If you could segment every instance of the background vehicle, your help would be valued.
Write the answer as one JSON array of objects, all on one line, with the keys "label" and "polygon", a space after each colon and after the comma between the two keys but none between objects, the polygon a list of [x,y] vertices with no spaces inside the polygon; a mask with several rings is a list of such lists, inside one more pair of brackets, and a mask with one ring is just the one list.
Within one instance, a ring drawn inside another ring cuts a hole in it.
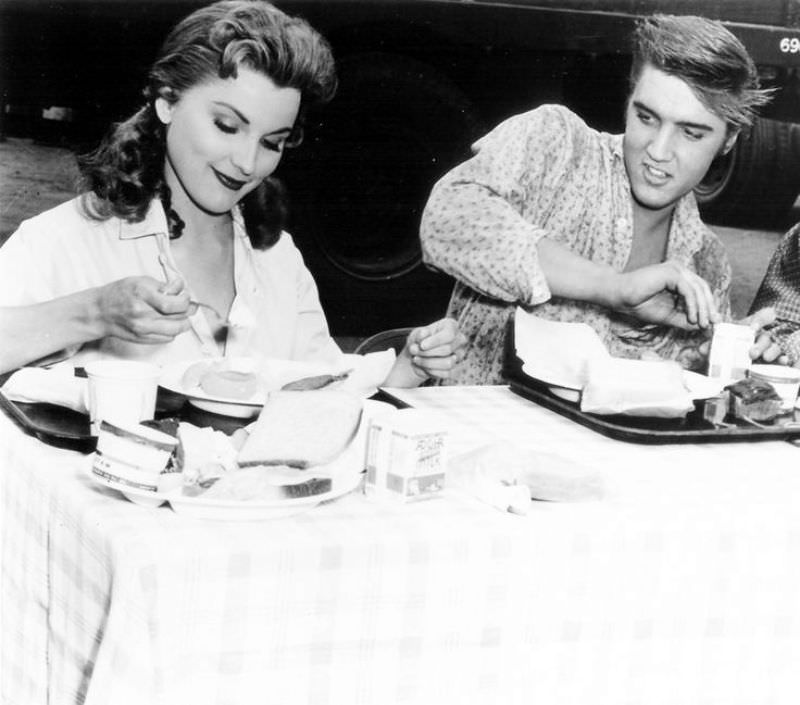
[{"label": "background vehicle", "polygon": [[[635,17],[653,12],[696,13],[723,20],[744,41],[757,63],[764,85],[780,89],[773,104],[731,156],[715,164],[697,194],[709,222],[777,226],[797,197],[800,184],[800,134],[795,123],[800,121],[800,0],[472,0],[276,0],[279,7],[306,17],[331,41],[339,63],[341,89],[332,104],[308,119],[306,143],[287,157],[279,170],[292,196],[292,232],[317,282],[334,334],[365,335],[383,328],[422,323],[444,313],[452,281],[422,266],[417,235],[420,215],[431,186],[448,168],[468,156],[470,143],[504,118],[548,101],[567,104],[600,129],[620,131],[629,64],[629,38]],[[205,2],[193,0],[0,0],[0,45],[5,125],[7,133],[66,139],[82,148],[96,140],[110,120],[126,116],[138,103],[145,72],[164,34],[177,18]]]}]

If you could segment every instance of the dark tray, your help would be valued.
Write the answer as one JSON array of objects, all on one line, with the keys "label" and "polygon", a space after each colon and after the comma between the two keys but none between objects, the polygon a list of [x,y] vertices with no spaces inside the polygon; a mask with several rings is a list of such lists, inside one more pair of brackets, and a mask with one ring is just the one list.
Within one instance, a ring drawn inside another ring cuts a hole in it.
[{"label": "dark tray", "polygon": [[[88,416],[62,406],[44,403],[29,403],[15,402],[0,394],[0,410],[10,418],[25,432],[52,446],[88,453],[92,452],[96,449],[97,438],[90,433],[90,424]],[[201,427],[210,427],[228,434],[250,423],[254,419],[243,419],[224,416],[201,410],[191,405],[183,396],[159,387],[157,400],[155,418],[160,419],[174,417]]]},{"label": "dark tray", "polygon": [[522,362],[514,352],[512,327],[507,339],[504,374],[513,392],[566,417],[592,430],[614,439],[643,444],[671,444],[680,443],[791,440],[800,439],[800,414],[796,411],[780,416],[768,425],[756,426],[729,416],[724,420],[727,425],[722,426],[715,425],[703,418],[704,402],[695,402],[695,409],[684,418],[672,419],[618,415],[598,415],[581,411],[578,402],[568,401],[554,395],[546,384],[527,375],[522,370]]}]

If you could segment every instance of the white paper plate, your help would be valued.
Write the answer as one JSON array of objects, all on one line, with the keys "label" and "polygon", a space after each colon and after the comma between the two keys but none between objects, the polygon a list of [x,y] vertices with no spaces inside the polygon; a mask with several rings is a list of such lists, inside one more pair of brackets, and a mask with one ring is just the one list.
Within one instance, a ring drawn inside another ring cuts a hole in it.
[{"label": "white paper plate", "polygon": [[[719,394],[722,390],[730,381],[711,378],[689,370],[683,370],[683,380],[693,400],[698,400],[710,398]],[[580,398],[581,389],[553,385],[549,385],[549,389],[553,395],[570,402],[578,402]]]},{"label": "white paper plate", "polygon": [[165,389],[185,396],[192,405],[213,413],[240,418],[248,418],[258,415],[270,392],[279,389],[288,382],[314,375],[341,372],[346,369],[349,361],[345,361],[334,369],[325,363],[274,359],[241,358],[225,358],[225,362],[233,369],[257,372],[262,387],[250,398],[243,400],[209,395],[198,386],[185,388],[182,381],[183,376],[189,367],[199,362],[213,363],[223,358],[204,358],[197,360],[181,361],[164,367],[159,383]]},{"label": "white paper plate", "polygon": [[726,385],[730,383],[730,380],[709,377],[689,370],[683,370],[683,380],[693,400],[697,400],[706,399],[720,394]]},{"label": "white paper plate", "polygon": [[337,498],[349,493],[359,487],[363,478],[363,472],[351,473],[333,478],[333,485],[330,491],[313,496],[260,502],[254,501],[217,500],[183,496],[178,489],[165,493],[145,491],[117,484],[94,474],[90,466],[84,471],[93,482],[118,491],[131,502],[147,507],[158,507],[166,503],[176,512],[193,518],[232,521],[258,521],[296,514],[314,507],[323,502]]},{"label": "white paper plate", "polygon": [[578,402],[580,398],[581,390],[566,387],[551,385],[548,388],[553,395],[570,402]]},{"label": "white paper plate", "polygon": [[119,484],[96,475],[92,471],[93,454],[89,459],[85,472],[93,482],[118,491],[131,502],[150,507],[157,507],[167,503],[177,513],[195,518],[231,521],[250,521],[263,520],[295,514],[312,508],[323,502],[340,497],[356,489],[362,483],[364,459],[362,443],[352,443],[337,459],[323,466],[318,466],[308,471],[316,475],[323,474],[332,478],[332,487],[330,491],[313,496],[265,501],[251,501],[219,500],[184,496],[179,489],[163,492],[151,492]]}]

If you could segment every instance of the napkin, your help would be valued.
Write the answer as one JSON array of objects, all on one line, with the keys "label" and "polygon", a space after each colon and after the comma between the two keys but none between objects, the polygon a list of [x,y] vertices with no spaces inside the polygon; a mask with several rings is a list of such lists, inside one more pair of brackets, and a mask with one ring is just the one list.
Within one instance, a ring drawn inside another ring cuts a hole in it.
[{"label": "napkin", "polygon": [[73,366],[67,362],[49,368],[25,367],[14,372],[4,384],[2,390],[9,399],[19,402],[32,402],[49,403],[69,408],[82,413],[88,413],[85,401],[86,379],[75,376]]},{"label": "napkin", "polygon": [[694,406],[693,399],[710,395],[705,392],[715,385],[700,385],[693,377],[691,384],[687,381],[685,372],[676,362],[635,360],[613,357],[593,329],[586,324],[544,320],[517,307],[514,332],[517,356],[522,360],[524,374],[554,386],[580,391],[580,407],[582,411],[598,414],[616,414],[670,418],[684,417]]},{"label": "napkin", "polygon": [[516,310],[514,322],[515,327],[514,336],[517,354],[523,363],[522,368],[526,375],[553,385],[573,389],[582,389],[588,378],[590,361],[609,359],[610,355],[595,331],[588,324],[552,321],[535,316],[518,307]]},{"label": "napkin", "polygon": [[448,468],[448,484],[458,488],[500,510],[522,515],[529,511],[532,500],[563,502],[572,502],[601,499],[604,494],[604,484],[600,474],[567,458],[504,442],[485,445],[452,459]]}]

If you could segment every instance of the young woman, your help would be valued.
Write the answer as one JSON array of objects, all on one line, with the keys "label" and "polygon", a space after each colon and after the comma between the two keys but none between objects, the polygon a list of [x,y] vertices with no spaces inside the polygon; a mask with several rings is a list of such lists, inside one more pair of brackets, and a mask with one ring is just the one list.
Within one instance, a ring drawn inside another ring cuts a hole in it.
[{"label": "young woman", "polygon": [[[207,356],[260,356],[286,359],[332,361],[342,354],[330,335],[313,280],[290,236],[282,230],[286,213],[281,186],[272,176],[285,150],[300,142],[303,111],[311,104],[330,100],[337,84],[330,46],[308,24],[258,0],[233,0],[214,3],[191,14],[173,28],[150,71],[144,107],[114,128],[98,149],[80,162],[87,190],[82,196],[24,222],[0,250],[0,372],[41,360],[72,356],[77,365],[102,355],[165,362]],[[413,331],[385,383],[411,386],[430,376],[447,378],[464,341],[452,320],[444,319]]]}]

